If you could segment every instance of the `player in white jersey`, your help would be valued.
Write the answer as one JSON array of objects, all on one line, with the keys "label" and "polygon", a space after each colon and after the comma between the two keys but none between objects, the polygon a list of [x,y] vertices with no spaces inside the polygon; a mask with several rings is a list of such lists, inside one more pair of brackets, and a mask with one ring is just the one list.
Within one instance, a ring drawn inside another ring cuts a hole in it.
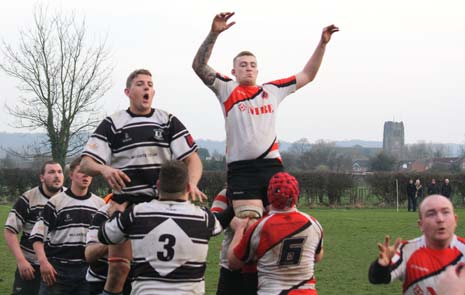
[{"label": "player in white jersey", "polygon": [[408,241],[402,241],[398,238],[394,244],[390,246],[390,240],[387,235],[383,244],[379,243],[379,258],[371,264],[369,271],[369,281],[374,284],[387,284],[397,279],[403,281],[403,294],[410,295],[416,295],[420,294],[429,295],[438,294],[438,279],[448,266],[453,266],[465,261],[465,239],[454,234],[457,224],[457,220],[452,203],[446,197],[439,195],[432,195],[425,198],[419,206],[419,215],[418,226],[423,233],[421,237]]},{"label": "player in white jersey", "polygon": [[206,209],[192,204],[188,199],[188,193],[190,189],[188,182],[188,174],[185,164],[179,161],[169,161],[162,164],[158,183],[159,199],[144,203],[140,203],[121,212],[125,208],[125,204],[112,204],[109,213],[112,217],[101,226],[99,233],[99,241],[106,244],[114,244],[123,242],[128,239],[132,240],[133,262],[133,273],[132,294],[144,295],[159,294],[205,294],[204,277],[208,247],[208,242],[211,236],[219,234],[223,228],[213,213]]},{"label": "player in white jersey", "polygon": [[[36,256],[29,238],[31,230],[42,214],[44,206],[49,198],[62,191],[64,178],[62,168],[60,164],[54,161],[47,161],[42,166],[40,172],[40,180],[41,184],[24,193],[14,204],[8,216],[5,225],[4,236],[8,247],[15,257],[17,264],[12,294],[17,295],[36,295],[39,290],[41,278],[40,274],[39,263]],[[22,232],[20,242],[17,235]]]},{"label": "player in white jersey", "polygon": [[271,211],[260,219],[244,232],[246,222],[232,222],[231,226],[236,230],[228,252],[229,267],[234,270],[243,266],[245,262],[257,261],[258,279],[258,295],[291,294],[302,294],[313,295],[317,294],[315,286],[316,282],[314,272],[315,263],[323,259],[323,229],[315,218],[297,210],[296,205],[299,194],[298,182],[293,176],[287,173],[280,172],[271,177],[268,189],[268,195]]},{"label": "player in white jersey", "polygon": [[227,149],[226,154],[228,165],[228,190],[227,194],[232,200],[236,215],[240,217],[250,216],[261,217],[266,199],[266,191],[269,179],[274,174],[283,170],[281,159],[279,155],[278,144],[275,128],[278,104],[288,95],[312,81],[315,77],[322,61],[326,46],[334,32],[340,30],[334,25],[324,28],[319,44],[301,72],[288,78],[274,81],[258,86],[256,82],[258,72],[257,61],[254,55],[248,51],[242,51],[234,59],[231,74],[236,77],[236,82],[217,72],[207,64],[218,35],[236,23],[227,21],[235,14],[228,12],[218,14],[213,19],[210,32],[195,56],[192,67],[196,73],[205,84],[214,91],[221,105],[225,121]]},{"label": "player in white jersey", "polygon": [[42,279],[39,294],[88,295],[89,291],[85,277],[88,267],[84,255],[86,235],[92,219],[97,210],[106,203],[101,198],[87,191],[93,178],[80,171],[80,158],[71,161],[69,176],[71,180],[71,185],[69,189],[56,195],[46,203],[41,219],[35,224],[31,232],[30,238],[39,261]]},{"label": "player in white jersey", "polygon": [[[125,93],[129,100],[129,109],[118,112],[103,120],[89,140],[83,152],[82,169],[91,176],[102,175],[113,190],[114,195],[112,200],[119,203],[128,202],[132,204],[148,201],[156,197],[155,185],[161,165],[166,161],[175,159],[184,161],[188,165],[189,173],[190,195],[192,199],[203,199],[207,197],[197,188],[202,172],[202,164],[197,153],[197,146],[187,129],[176,117],[162,110],[151,107],[155,93],[154,85],[151,74],[148,70],[140,69],[132,72],[127,79]],[[129,272],[131,247],[130,243],[109,246],[109,269],[105,289],[109,292],[118,293],[123,290],[124,282]]]}]

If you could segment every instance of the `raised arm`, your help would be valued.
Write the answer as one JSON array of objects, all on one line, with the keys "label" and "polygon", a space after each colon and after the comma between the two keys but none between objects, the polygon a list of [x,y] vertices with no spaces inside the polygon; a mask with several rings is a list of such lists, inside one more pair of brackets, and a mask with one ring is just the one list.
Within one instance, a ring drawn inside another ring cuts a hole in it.
[{"label": "raised arm", "polygon": [[317,46],[311,57],[306,64],[302,71],[296,74],[296,90],[304,86],[310,82],[314,80],[315,77],[318,72],[320,66],[325,52],[326,45],[330,40],[333,33],[339,31],[339,28],[334,25],[331,25],[324,28],[321,37],[320,41]]},{"label": "raised arm", "polygon": [[219,34],[224,31],[230,28],[236,22],[227,23],[230,17],[234,16],[234,12],[224,12],[216,15],[213,20],[211,27],[211,30],[206,38],[198,50],[196,55],[193,61],[192,67],[201,80],[207,85],[212,85],[215,79],[216,71],[211,68],[208,64],[214,45]]}]

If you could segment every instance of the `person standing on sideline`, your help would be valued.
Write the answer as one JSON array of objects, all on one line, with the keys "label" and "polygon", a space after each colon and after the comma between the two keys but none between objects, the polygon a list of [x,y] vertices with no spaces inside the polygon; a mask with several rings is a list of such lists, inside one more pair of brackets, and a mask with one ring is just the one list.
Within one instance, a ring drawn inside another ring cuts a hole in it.
[{"label": "person standing on sideline", "polygon": [[97,210],[105,204],[103,199],[87,191],[93,179],[80,171],[80,158],[76,158],[70,163],[69,176],[71,183],[70,188],[56,195],[46,203],[41,219],[35,224],[31,232],[30,239],[39,261],[42,280],[39,295],[55,294],[70,295],[89,295],[88,285],[85,278],[88,267],[84,256],[86,237],[91,221]]},{"label": "person standing on sideline", "polygon": [[247,219],[231,223],[235,233],[228,252],[229,267],[234,270],[243,266],[245,262],[257,260],[258,280],[258,295],[298,294],[307,295],[316,295],[315,262],[321,261],[323,257],[323,228],[315,218],[300,211],[295,207],[300,193],[298,183],[294,176],[287,173],[280,172],[271,177],[268,189],[268,197],[271,208],[270,212],[255,223],[244,233]]},{"label": "person standing on sideline", "polygon": [[394,244],[390,246],[390,237],[386,236],[383,244],[378,243],[379,254],[377,259],[369,266],[369,281],[374,284],[388,284],[397,279],[403,281],[403,294],[407,295],[428,294],[438,294],[438,279],[448,266],[453,266],[465,261],[465,239],[455,235],[458,217],[454,212],[453,206],[449,199],[440,195],[432,195],[425,198],[420,204],[418,225],[423,235],[415,239],[403,242],[399,237]]},{"label": "person standing on sideline", "polygon": [[[134,70],[128,77],[124,91],[129,100],[129,108],[118,112],[104,119],[97,128],[85,147],[81,163],[83,171],[91,176],[102,175],[105,179],[113,192],[112,202],[135,204],[152,200],[156,197],[156,183],[161,165],[165,162],[173,159],[185,161],[189,171],[190,198],[202,200],[207,197],[196,187],[202,175],[202,164],[197,153],[197,145],[189,132],[179,119],[167,112],[159,109],[151,108],[155,92],[151,73],[144,69]],[[105,289],[109,293],[119,293],[123,291],[125,280],[129,273],[132,249],[129,241],[120,245],[110,245],[108,257],[109,268]]]},{"label": "person standing on sideline", "polygon": [[[423,187],[419,179],[416,179],[415,184],[415,190],[416,188],[415,196],[415,205],[419,203],[422,200],[423,196]],[[416,210],[416,206],[414,206],[414,213]]]},{"label": "person standing on sideline", "polygon": [[436,181],[434,177],[431,181],[431,183],[429,184],[427,189],[428,195],[438,194],[440,193],[438,185],[437,186]]},{"label": "person standing on sideline", "polygon": [[451,199],[452,192],[452,188],[451,186],[448,178],[446,178],[445,177],[444,182],[441,188],[441,195],[442,195],[450,199]]},{"label": "person standing on sideline", "polygon": [[[32,228],[41,216],[45,205],[50,198],[63,190],[64,175],[61,165],[54,160],[45,162],[41,167],[40,172],[40,185],[24,193],[14,204],[6,220],[4,232],[4,237],[8,247],[16,259],[17,265],[13,286],[12,295],[36,295],[39,291],[41,279],[39,264],[38,260],[31,243],[29,239]],[[20,241],[17,235],[22,232]]]},{"label": "person standing on sideline", "polygon": [[[132,294],[144,295],[161,294],[205,294],[204,277],[208,247],[208,242],[211,237],[220,233],[223,229],[220,222],[210,210],[195,205],[190,202],[188,196],[190,188],[186,165],[181,161],[167,161],[161,167],[158,183],[159,199],[137,204],[126,209],[126,203],[122,204],[112,203],[109,210],[110,219],[104,222],[99,231],[98,236],[100,242],[106,244],[115,244],[124,242],[128,239],[132,241],[132,250],[134,262],[133,273]],[[103,294],[108,294],[105,290]]]},{"label": "person standing on sideline", "polygon": [[207,86],[215,93],[222,109],[225,120],[226,136],[227,184],[227,195],[232,201],[236,216],[257,218],[261,217],[267,202],[266,192],[269,180],[275,173],[283,171],[283,167],[278,147],[278,141],[275,129],[278,106],[285,97],[313,81],[322,62],[326,47],[333,33],[340,30],[334,24],[324,28],[319,42],[312,55],[301,71],[292,76],[259,85],[256,82],[258,71],[257,60],[253,53],[246,51],[240,52],[233,60],[233,67],[231,74],[236,77],[235,81],[230,78],[215,71],[208,63],[214,46],[219,35],[233,26],[236,22],[228,22],[235,12],[224,12],[216,15],[213,20],[210,31],[194,58],[192,66],[194,71],[203,82]]},{"label": "person standing on sideline", "polygon": [[408,205],[408,209],[409,213],[411,211],[415,212],[416,210],[416,197],[415,199],[416,190],[415,183],[414,185],[413,179],[409,179],[409,181],[407,185],[407,189]]}]

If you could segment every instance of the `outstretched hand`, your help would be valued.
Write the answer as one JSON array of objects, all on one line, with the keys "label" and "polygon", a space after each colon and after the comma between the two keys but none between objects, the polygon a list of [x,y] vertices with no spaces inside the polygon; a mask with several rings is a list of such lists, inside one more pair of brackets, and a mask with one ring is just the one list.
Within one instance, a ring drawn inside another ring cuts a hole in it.
[{"label": "outstretched hand", "polygon": [[208,197],[195,185],[190,185],[191,189],[189,192],[189,199],[193,201],[199,200],[198,201],[202,204],[204,200],[208,200]]},{"label": "outstretched hand", "polygon": [[390,243],[390,239],[389,235],[386,235],[384,240],[384,244],[378,243],[377,244],[379,250],[378,263],[382,266],[387,266],[389,265],[391,260],[395,254],[401,243],[401,239],[397,238],[396,242],[391,247]]},{"label": "outstretched hand", "polygon": [[330,41],[332,34],[339,31],[339,28],[333,24],[324,28],[322,33],[321,40],[324,44],[328,43]]},{"label": "outstretched hand", "polygon": [[231,17],[236,13],[232,12],[223,12],[216,15],[213,20],[211,28],[211,32],[218,33],[220,33],[228,29],[236,23],[234,21],[229,23],[227,23],[230,17]]}]

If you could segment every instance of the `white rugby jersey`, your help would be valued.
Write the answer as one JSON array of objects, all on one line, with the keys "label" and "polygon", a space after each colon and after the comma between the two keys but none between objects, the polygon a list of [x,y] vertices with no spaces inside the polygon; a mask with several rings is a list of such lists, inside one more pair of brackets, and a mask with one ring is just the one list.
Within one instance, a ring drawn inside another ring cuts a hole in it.
[{"label": "white rugby jersey", "polygon": [[103,199],[89,192],[85,197],[76,197],[69,188],[67,191],[57,194],[46,203],[41,219],[35,224],[31,232],[30,239],[31,243],[38,241],[44,242],[44,248],[47,258],[49,259],[71,263],[85,263],[85,258],[84,254],[86,242],[86,236],[93,217],[99,208],[106,204]]},{"label": "white rugby jersey", "polygon": [[276,133],[276,119],[278,106],[285,97],[296,90],[296,77],[292,76],[288,78],[274,81],[258,86],[242,86],[237,82],[228,77],[217,73],[214,83],[208,87],[213,90],[217,97],[222,108],[225,120],[226,136],[226,157],[227,163],[243,160],[252,160],[260,157],[265,158],[280,158]]},{"label": "white rugby jersey", "polygon": [[20,247],[26,259],[31,263],[35,265],[39,265],[37,257],[33,249],[31,241],[29,239],[31,231],[34,225],[41,217],[43,209],[49,198],[43,191],[42,186],[37,186],[26,192],[18,199],[10,211],[5,224],[5,228],[17,234],[22,231],[22,235],[20,239]]},{"label": "white rugby jersey", "polygon": [[152,200],[152,201],[138,204],[104,223],[99,232],[99,239],[102,243],[111,244],[121,243],[127,239],[131,239],[133,254],[133,275],[132,292],[139,295],[158,294],[204,294],[204,277],[208,247],[208,242],[211,236],[219,234],[222,229],[220,224],[214,215],[207,209],[196,206],[189,202],[165,201]]},{"label": "white rugby jersey", "polygon": [[[156,184],[161,165],[168,160],[183,160],[197,150],[197,146],[187,129],[176,117],[162,110],[152,109],[151,113],[144,116],[132,114],[129,110],[120,111],[104,119],[89,139],[82,154],[92,158],[99,163],[107,165],[120,169],[128,175],[131,180],[121,192],[125,195],[154,197]],[[114,192],[115,196],[122,194],[119,192]]]},{"label": "white rugby jersey", "polygon": [[403,281],[403,294],[408,295],[423,295],[437,294],[437,283],[440,275],[444,272],[446,267],[450,265],[455,265],[460,262],[465,262],[465,239],[454,235],[453,239],[449,248],[439,250],[428,248],[427,249],[424,236],[408,241],[404,241],[396,254],[391,260],[391,282],[397,279]]},{"label": "white rugby jersey", "polygon": [[[86,238],[86,246],[94,244],[99,243],[98,236],[98,231],[100,227],[103,223],[109,219],[107,211],[111,204],[106,204],[97,211],[92,220],[87,233]],[[108,271],[108,267],[107,254],[106,256],[100,258],[94,263],[90,264],[86,276],[86,280],[89,282],[102,282],[106,281]]]},{"label": "white rugby jersey", "polygon": [[315,256],[322,250],[323,236],[322,227],[316,219],[295,209],[287,211],[272,211],[266,216],[257,221],[246,233],[240,242],[233,251],[236,257],[245,262],[257,260],[258,280],[258,295],[285,294],[281,292],[299,289],[300,294],[315,294],[314,262]]}]

